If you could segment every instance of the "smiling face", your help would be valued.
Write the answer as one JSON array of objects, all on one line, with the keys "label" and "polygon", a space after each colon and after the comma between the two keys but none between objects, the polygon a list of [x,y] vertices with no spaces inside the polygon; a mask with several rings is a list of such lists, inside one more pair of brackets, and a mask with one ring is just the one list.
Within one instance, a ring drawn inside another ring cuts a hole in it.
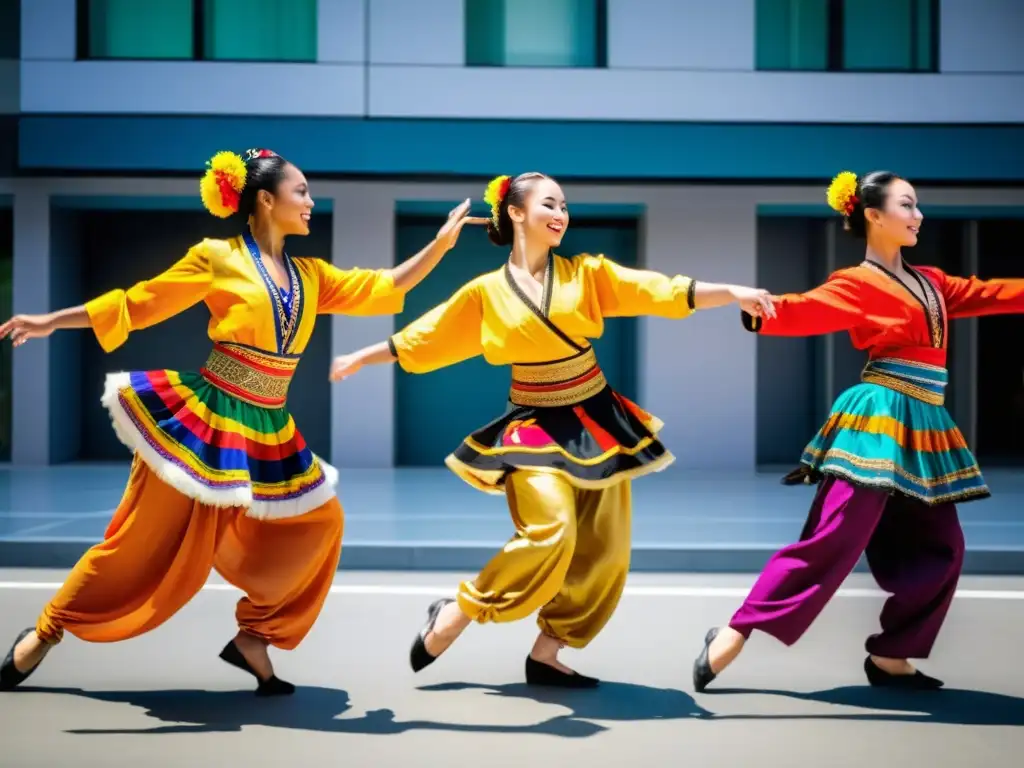
[{"label": "smiling face", "polygon": [[517,224],[521,226],[528,242],[543,242],[550,248],[555,248],[560,245],[569,224],[569,216],[563,191],[555,181],[549,178],[538,178],[525,197],[522,208],[509,204],[509,217]]},{"label": "smiling face", "polygon": [[918,201],[913,186],[905,180],[896,178],[887,186],[884,204],[881,208],[870,208],[864,211],[869,226],[869,230],[873,236],[883,238],[887,242],[900,247],[911,247],[917,244],[923,216],[918,207]]},{"label": "smiling face", "polygon": [[269,217],[277,231],[284,235],[308,235],[310,231],[310,221],[314,202],[309,193],[308,181],[302,172],[290,163],[285,166],[282,177],[273,193],[264,190],[259,193],[259,206],[264,216]]}]

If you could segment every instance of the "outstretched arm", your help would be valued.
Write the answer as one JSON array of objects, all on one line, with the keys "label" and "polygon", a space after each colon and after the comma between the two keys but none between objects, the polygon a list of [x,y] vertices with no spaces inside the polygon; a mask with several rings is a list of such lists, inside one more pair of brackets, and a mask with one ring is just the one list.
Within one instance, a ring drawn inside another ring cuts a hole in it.
[{"label": "outstretched arm", "polygon": [[330,381],[339,381],[352,375],[364,366],[397,362],[408,373],[425,373],[458,363],[482,353],[481,337],[482,305],[479,286],[474,282],[463,287],[447,301],[431,310],[385,341],[336,358],[331,365]]},{"label": "outstretched arm", "polygon": [[486,219],[467,216],[471,202],[467,199],[451,212],[435,238],[415,255],[394,268],[373,270],[360,268],[340,269],[320,259],[314,260],[318,273],[319,289],[318,314],[343,314],[363,316],[397,314],[403,310],[405,295],[422,281],[436,266],[444,255],[455,246],[463,225],[486,223]]},{"label": "outstretched arm", "polygon": [[747,330],[765,335],[794,337],[820,335],[842,331],[849,331],[863,322],[866,315],[863,309],[860,284],[846,275],[835,273],[823,284],[807,292],[799,294],[787,294],[773,297],[775,317],[757,317],[745,310],[742,315],[743,325]]},{"label": "outstretched arm", "polygon": [[583,256],[582,268],[585,280],[593,290],[601,314],[606,317],[650,315],[672,319],[683,319],[697,310],[713,308],[736,303],[753,312],[771,313],[770,294],[766,291],[734,285],[702,282],[682,275],[671,277],[658,272],[625,267],[603,256]]},{"label": "outstretched arm", "polygon": [[82,305],[40,315],[17,315],[0,327],[0,339],[10,336],[15,347],[31,339],[48,336],[57,329],[92,328],[103,350],[109,353],[121,346],[132,332],[153,326],[186,310],[204,299],[212,282],[212,277],[206,240],[190,249],[186,256],[160,275],[137,283],[127,290],[114,289]]},{"label": "outstretched arm", "polygon": [[471,204],[469,198],[451,211],[446,222],[440,229],[434,239],[415,255],[396,267],[392,271],[396,289],[405,292],[409,291],[421,282],[434,268],[445,254],[455,246],[463,226],[467,224],[486,224],[489,219],[468,216]]},{"label": "outstretched arm", "polygon": [[991,315],[1024,313],[1024,279],[1016,278],[998,278],[983,280],[974,276],[967,278],[948,275],[936,268],[922,267],[917,270],[931,279],[939,286],[945,300],[947,317],[953,319],[976,317]]}]

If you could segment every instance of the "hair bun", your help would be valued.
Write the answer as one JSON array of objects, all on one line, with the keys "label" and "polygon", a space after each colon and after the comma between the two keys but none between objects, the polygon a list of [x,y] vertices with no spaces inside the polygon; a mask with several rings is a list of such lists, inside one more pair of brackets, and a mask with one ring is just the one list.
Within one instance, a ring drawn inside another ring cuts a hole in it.
[{"label": "hair bun", "polygon": [[829,207],[845,216],[850,216],[858,201],[857,194],[858,178],[855,173],[848,171],[843,171],[836,176],[828,187],[826,197]]},{"label": "hair bun", "polygon": [[217,153],[207,163],[208,168],[200,182],[200,191],[203,204],[210,213],[220,218],[227,218],[238,211],[241,194],[244,188],[247,174],[245,160],[235,152],[223,151]]}]

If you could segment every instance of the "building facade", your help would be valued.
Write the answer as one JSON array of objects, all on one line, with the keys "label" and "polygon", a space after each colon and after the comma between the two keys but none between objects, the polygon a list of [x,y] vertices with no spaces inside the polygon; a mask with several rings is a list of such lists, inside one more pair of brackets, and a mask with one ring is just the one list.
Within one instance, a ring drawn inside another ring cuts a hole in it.
[{"label": "building facade", "polygon": [[[603,252],[621,262],[721,282],[757,283],[777,292],[806,290],[835,268],[862,257],[824,207],[824,186],[838,170],[894,169],[917,183],[927,221],[913,260],[972,275],[1024,274],[1015,261],[1024,225],[1024,2],[1005,0],[458,0],[261,0],[258,14],[250,0],[0,0],[0,37],[0,301],[5,314],[73,304],[165,269],[194,241],[238,228],[204,215],[197,198],[204,161],[218,150],[270,146],[307,171],[317,203],[313,236],[289,247],[345,265],[388,267],[429,240],[448,208],[467,196],[478,200],[489,176],[537,169],[564,180],[573,219],[564,250]],[[836,392],[856,380],[863,359],[843,337],[802,340],[757,339],[742,332],[735,312],[718,310],[682,322],[616,319],[597,348],[612,383],[666,420],[664,437],[684,467],[727,470],[794,461]],[[508,374],[476,360],[424,377],[381,366],[332,388],[326,378],[330,356],[382,338],[504,258],[476,229],[412,295],[400,318],[324,318],[298,372],[293,410],[313,448],[341,467],[436,466],[460,437],[503,406]],[[105,356],[88,334],[64,334],[0,353],[0,457],[21,465],[125,458],[98,402],[104,371],[126,367],[195,367],[207,355],[204,309],[197,307]],[[983,458],[1021,459],[1024,449],[1003,439],[1007,417],[1023,421],[1024,355],[998,342],[1024,330],[1017,317],[963,322],[954,329],[949,407]]]}]

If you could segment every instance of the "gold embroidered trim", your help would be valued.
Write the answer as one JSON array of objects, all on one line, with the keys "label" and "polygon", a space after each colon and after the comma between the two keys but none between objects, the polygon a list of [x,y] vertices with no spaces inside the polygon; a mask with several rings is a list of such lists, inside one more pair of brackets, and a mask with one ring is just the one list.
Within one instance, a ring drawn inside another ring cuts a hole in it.
[{"label": "gold embroidered trim", "polygon": [[944,405],[945,398],[943,393],[937,393],[916,385],[909,381],[897,376],[874,371],[864,370],[861,378],[863,382],[877,384],[929,404],[939,406]]},{"label": "gold embroidered trim", "polygon": [[534,364],[512,364],[512,378],[514,382],[526,384],[549,384],[576,379],[598,365],[596,355],[592,347],[579,354],[563,360]]},{"label": "gold embroidered trim", "polygon": [[211,383],[223,389],[224,384],[229,385],[228,393],[248,403],[262,407],[282,407],[285,403],[289,387],[299,359],[286,359],[261,353],[257,350],[217,345],[211,351],[202,373]]},{"label": "gold embroidered trim", "polygon": [[558,407],[574,405],[584,401],[603,390],[607,385],[607,381],[603,373],[599,371],[595,375],[578,384],[555,390],[536,391],[519,389],[514,384],[510,390],[509,400],[517,405],[531,407]]},{"label": "gold embroidered trim", "polygon": [[[928,496],[912,489],[899,485],[889,477],[873,478],[865,477],[843,466],[829,464],[827,458],[820,466],[811,468],[823,474],[831,474],[842,477],[855,484],[887,491],[896,491],[909,497],[917,499],[931,506],[947,503],[957,503],[979,498],[983,498],[991,495],[990,489],[985,484],[977,486],[934,496]],[[890,462],[893,474],[903,474],[895,464]],[[806,466],[812,466],[805,461]],[[883,467],[876,467],[876,471]]]},{"label": "gold embroidered trim", "polygon": [[823,451],[807,447],[805,453],[820,463],[815,468],[822,473],[830,460],[838,459],[852,464],[856,469],[874,472],[890,472],[916,485],[930,489],[964,480],[983,477],[981,471],[976,463],[944,475],[932,478],[924,478],[910,473],[889,459],[869,459],[840,449],[830,448]]},{"label": "gold embroidered trim", "polygon": [[531,407],[563,407],[577,404],[602,391],[607,385],[607,380],[597,365],[596,355],[591,347],[572,358],[552,362],[529,365],[512,365],[512,382],[509,398],[516,405]]}]

